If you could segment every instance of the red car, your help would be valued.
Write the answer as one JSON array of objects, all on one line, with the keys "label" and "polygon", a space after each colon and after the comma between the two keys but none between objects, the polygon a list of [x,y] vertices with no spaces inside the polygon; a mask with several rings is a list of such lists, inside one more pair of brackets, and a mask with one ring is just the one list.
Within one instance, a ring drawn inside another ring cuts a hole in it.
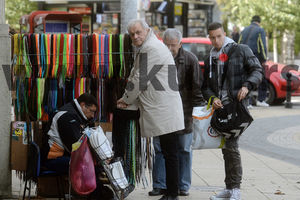
[{"label": "red car", "polygon": [[[293,90],[292,96],[300,96],[300,68],[297,66],[287,66],[282,64],[278,64],[271,61],[267,61],[265,68],[265,75],[268,82],[268,86],[267,97],[266,101],[270,104],[279,104],[284,102],[286,98],[287,80],[286,82],[288,72],[292,74],[291,81],[292,79],[292,92]],[[188,38],[182,38],[182,45],[184,49],[193,52],[197,57],[199,61],[200,66],[203,67],[204,65],[204,60],[206,55],[209,55],[210,50],[212,46],[210,41],[208,38],[194,37]],[[257,92],[254,92],[254,96],[257,96]]]}]

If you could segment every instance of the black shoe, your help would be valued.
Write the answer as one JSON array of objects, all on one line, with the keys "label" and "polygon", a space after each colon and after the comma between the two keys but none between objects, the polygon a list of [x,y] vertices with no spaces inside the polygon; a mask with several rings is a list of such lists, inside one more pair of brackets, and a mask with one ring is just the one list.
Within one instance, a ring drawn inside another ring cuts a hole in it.
[{"label": "black shoe", "polygon": [[189,196],[189,192],[185,190],[180,190],[179,195],[182,196]]},{"label": "black shoe", "polygon": [[178,196],[175,196],[175,197],[163,195],[159,200],[179,200]]},{"label": "black shoe", "polygon": [[153,190],[149,192],[148,193],[149,196],[157,196],[165,194],[165,191],[167,190],[158,188],[153,188]]}]

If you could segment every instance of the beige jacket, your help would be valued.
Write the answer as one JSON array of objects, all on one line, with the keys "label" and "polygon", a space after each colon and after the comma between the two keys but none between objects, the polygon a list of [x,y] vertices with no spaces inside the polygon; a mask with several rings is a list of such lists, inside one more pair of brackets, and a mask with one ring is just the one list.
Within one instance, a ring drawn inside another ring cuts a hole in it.
[{"label": "beige jacket", "polygon": [[[184,129],[184,118],[181,98],[177,86],[177,72],[173,57],[169,50],[162,42],[158,40],[154,33],[150,30],[143,45],[137,50],[135,57],[134,66],[128,79],[128,83],[124,94],[122,98],[127,104],[137,104],[140,110],[140,119],[141,135],[144,137],[152,137],[174,132]],[[157,72],[152,71],[150,70],[157,70]]]}]

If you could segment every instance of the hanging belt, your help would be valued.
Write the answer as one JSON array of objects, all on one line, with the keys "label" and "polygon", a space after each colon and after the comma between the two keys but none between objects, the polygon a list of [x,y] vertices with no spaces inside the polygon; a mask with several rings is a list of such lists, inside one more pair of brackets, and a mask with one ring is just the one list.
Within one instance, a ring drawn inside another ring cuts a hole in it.
[{"label": "hanging belt", "polygon": [[105,36],[104,51],[104,73],[103,77],[108,77],[109,69],[109,35],[106,34]]},{"label": "hanging belt", "polygon": [[123,36],[121,33],[119,36],[119,42],[120,46],[119,44],[120,50],[119,48],[120,56],[120,70],[119,74],[120,78],[123,78],[124,74],[125,74],[123,70],[124,66],[123,59],[124,61],[123,56],[123,50],[124,52],[123,45]]},{"label": "hanging belt", "polygon": [[75,42],[74,37],[75,37],[73,33],[71,36],[70,45],[70,59],[69,64],[70,62],[69,74],[68,72],[69,76],[69,77],[73,77],[72,76],[74,69],[74,64],[75,54],[74,56],[75,52],[75,48],[74,46]]},{"label": "hanging belt", "polygon": [[109,36],[109,73],[108,77],[110,78],[113,77],[113,62],[112,55],[113,51],[112,40],[113,36],[111,33]]},{"label": "hanging belt", "polygon": [[67,34],[64,34],[63,37],[64,38],[63,43],[62,60],[61,73],[60,77],[61,76],[63,81],[64,81],[66,77],[67,67],[67,47],[68,39]]},{"label": "hanging belt", "polygon": [[104,70],[105,52],[105,35],[102,34],[100,37],[101,37],[101,60],[100,58],[101,65],[100,63],[101,71],[101,77],[103,77]]}]

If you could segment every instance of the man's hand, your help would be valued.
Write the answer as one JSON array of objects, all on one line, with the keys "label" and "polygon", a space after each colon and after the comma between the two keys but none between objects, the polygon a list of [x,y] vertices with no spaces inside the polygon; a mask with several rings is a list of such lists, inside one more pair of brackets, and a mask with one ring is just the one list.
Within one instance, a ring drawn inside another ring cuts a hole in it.
[{"label": "man's hand", "polygon": [[214,98],[213,102],[212,106],[213,104],[213,107],[215,110],[220,108],[223,107],[222,101],[218,98]]},{"label": "man's hand", "polygon": [[237,95],[237,99],[240,101],[244,99],[248,93],[249,91],[247,87],[242,87],[239,91]]},{"label": "man's hand", "polygon": [[123,99],[119,99],[117,102],[117,108],[123,109],[128,107],[129,105],[124,102]]}]

